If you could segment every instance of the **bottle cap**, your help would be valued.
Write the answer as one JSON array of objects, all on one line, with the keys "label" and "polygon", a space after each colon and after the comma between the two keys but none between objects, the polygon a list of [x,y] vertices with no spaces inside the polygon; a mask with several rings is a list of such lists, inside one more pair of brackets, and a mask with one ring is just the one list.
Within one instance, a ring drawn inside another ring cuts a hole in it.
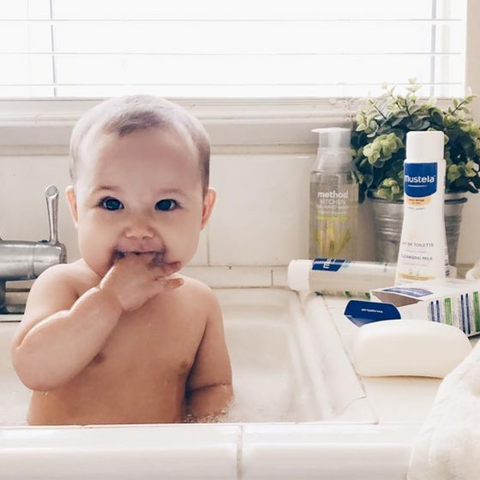
[{"label": "bottle cap", "polygon": [[310,291],[310,286],[309,277],[312,266],[312,260],[293,260],[289,262],[287,277],[287,282],[290,289],[298,291]]},{"label": "bottle cap", "polygon": [[444,157],[444,133],[440,131],[413,131],[407,133],[406,148],[406,160],[413,162],[432,162],[442,160]]},{"label": "bottle cap", "polygon": [[311,131],[319,134],[319,139],[317,155],[318,166],[317,171],[334,172],[349,172],[353,170],[353,158],[351,152],[350,142],[351,138],[351,130],[348,128],[333,127],[329,128],[318,128]]}]

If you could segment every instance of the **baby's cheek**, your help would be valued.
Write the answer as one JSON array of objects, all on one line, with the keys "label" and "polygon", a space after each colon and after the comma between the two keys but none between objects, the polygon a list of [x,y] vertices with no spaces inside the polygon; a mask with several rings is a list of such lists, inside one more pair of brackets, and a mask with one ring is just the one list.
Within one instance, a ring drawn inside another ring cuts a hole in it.
[{"label": "baby's cheek", "polygon": [[81,236],[79,239],[79,246],[80,254],[84,260],[94,272],[103,277],[113,264],[114,258],[113,259],[114,252],[111,247],[105,244],[100,236],[86,234]]},{"label": "baby's cheek", "polygon": [[199,243],[199,234],[192,234],[190,231],[190,234],[185,236],[181,244],[177,244],[178,250],[178,255],[177,253],[178,260],[185,264],[189,262],[193,257],[196,253]]}]

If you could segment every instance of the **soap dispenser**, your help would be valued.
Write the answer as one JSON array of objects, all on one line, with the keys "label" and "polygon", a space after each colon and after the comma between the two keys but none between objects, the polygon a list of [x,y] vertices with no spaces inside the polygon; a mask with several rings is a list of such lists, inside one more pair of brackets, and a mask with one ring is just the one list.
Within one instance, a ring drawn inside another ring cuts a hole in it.
[{"label": "soap dispenser", "polygon": [[353,176],[353,159],[350,146],[351,132],[349,128],[319,128],[312,131],[319,134],[319,143],[317,157],[317,168],[311,172],[310,185],[310,240],[309,255],[311,259],[322,258],[339,258],[349,260],[355,259],[355,237],[357,221],[358,199],[358,186]]}]

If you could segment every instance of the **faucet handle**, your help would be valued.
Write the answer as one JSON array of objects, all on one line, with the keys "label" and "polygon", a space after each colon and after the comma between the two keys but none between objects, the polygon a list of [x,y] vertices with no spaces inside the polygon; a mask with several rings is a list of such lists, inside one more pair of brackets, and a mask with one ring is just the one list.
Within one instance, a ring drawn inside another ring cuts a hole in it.
[{"label": "faucet handle", "polygon": [[47,187],[45,193],[47,206],[48,220],[49,224],[50,238],[47,244],[54,245],[58,245],[58,212],[59,196],[59,192],[56,186],[51,185]]}]

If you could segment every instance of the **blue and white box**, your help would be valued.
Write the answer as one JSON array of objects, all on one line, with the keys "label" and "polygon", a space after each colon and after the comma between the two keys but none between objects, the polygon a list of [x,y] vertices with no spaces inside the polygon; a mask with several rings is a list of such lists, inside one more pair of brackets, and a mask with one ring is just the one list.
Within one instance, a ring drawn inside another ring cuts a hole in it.
[{"label": "blue and white box", "polygon": [[[370,292],[372,302],[351,300],[344,314],[357,324],[362,324],[377,321],[393,319],[422,319],[455,326],[469,336],[480,335],[480,281],[476,282],[454,279],[447,279],[424,282],[417,282],[404,285],[375,289]],[[374,316],[370,312],[374,309]]]}]

